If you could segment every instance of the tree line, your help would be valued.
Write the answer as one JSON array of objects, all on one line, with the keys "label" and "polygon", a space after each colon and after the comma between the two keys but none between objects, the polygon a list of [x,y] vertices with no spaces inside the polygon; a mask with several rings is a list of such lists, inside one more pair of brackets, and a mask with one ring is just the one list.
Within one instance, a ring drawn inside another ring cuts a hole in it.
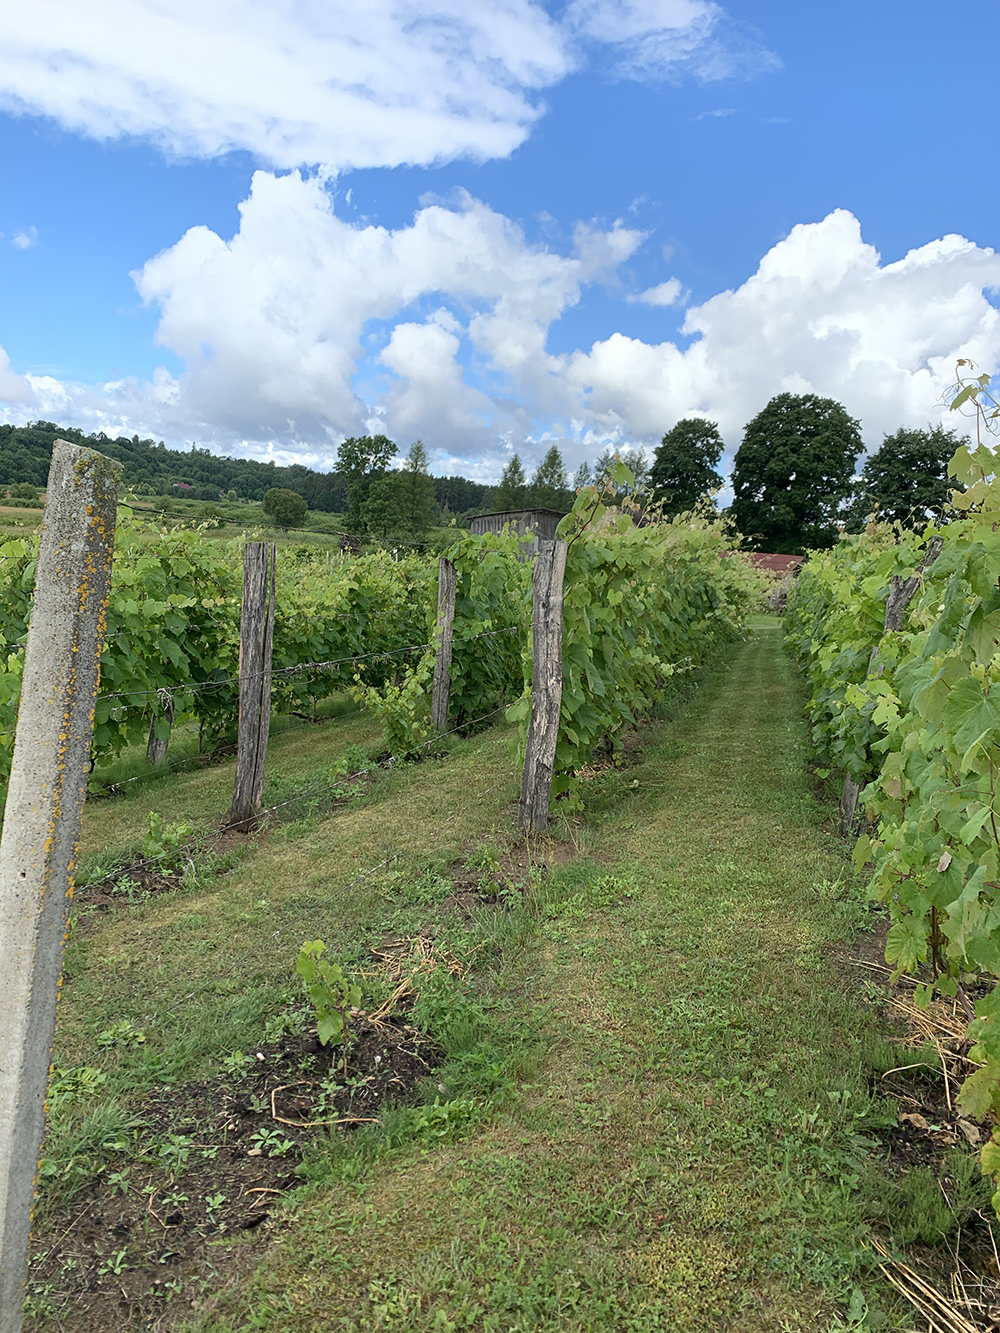
[{"label": "tree line", "polygon": [[[31,487],[45,487],[53,439],[63,437],[98,449],[125,464],[125,484],[138,494],[260,501],[271,520],[284,527],[301,527],[309,509],[345,514],[348,530],[378,538],[422,539],[437,524],[466,524],[478,513],[536,508],[569,511],[576,493],[589,483],[607,482],[615,461],[624,461],[635,477],[635,488],[668,518],[713,503],[724,482],[718,469],[724,445],[716,423],[700,417],[680,420],[666,433],[650,460],[642,449],[605,450],[593,466],[585,461],[570,478],[558,447],[551,445],[530,479],[518,453],[506,463],[499,482],[492,486],[460,477],[431,477],[427,449],[418,439],[401,459],[396,443],[384,435],[350,437],[341,443],[333,471],[322,474],[299,464],[287,466],[221,457],[193,444],[189,452],[167,450],[163,442],[93,435],[42,421],[19,427],[0,425],[0,487],[20,488],[27,503]],[[733,465],[733,502],[727,512],[751,548],[781,553],[831,546],[843,528],[858,532],[871,517],[914,525],[942,512],[951,492],[946,467],[960,441],[950,428],[898,428],[866,461],[859,477],[854,474],[863,449],[859,424],[839,402],[814,395],[777,394],[747,425]]]},{"label": "tree line", "polygon": [[[297,463],[283,468],[269,462],[221,457],[193,444],[190,451],[167,450],[164,443],[132,436],[113,439],[103,433],[89,434],[42,420],[22,427],[0,424],[0,486],[21,503],[31,503],[46,483],[52,444],[57,437],[94,448],[124,463],[124,483],[133,493],[165,499],[177,497],[215,503],[223,499],[260,502],[267,517],[285,529],[304,525],[309,510],[344,514],[348,531],[385,540],[395,538],[421,540],[435,525],[467,525],[477,513],[535,508],[569,511],[577,489],[606,475],[618,456],[608,448],[592,470],[586,463],[570,480],[558,447],[551,446],[530,480],[518,454],[509,461],[498,484],[481,483],[459,476],[431,477],[427,449],[420,439],[400,458],[397,444],[384,435],[352,437],[341,442],[333,470],[322,474]],[[649,470],[642,451],[627,450],[623,456],[642,482]]]},{"label": "tree line", "polygon": [[[349,476],[339,467],[325,474],[299,464],[282,467],[270,462],[222,457],[194,444],[187,451],[168,450],[163,442],[137,436],[112,438],[102,432],[88,435],[79,430],[40,420],[25,426],[0,425],[0,488],[29,484],[41,491],[46,485],[53,441],[58,438],[94,448],[121,462],[125,467],[124,482],[135,494],[164,498],[180,496],[189,499],[214,502],[223,498],[262,502],[269,489],[289,489],[302,497],[310,510],[345,514],[349,508]],[[434,501],[443,514],[463,516],[489,509],[490,485],[458,476],[432,478]]]},{"label": "tree line", "polygon": [[[856,464],[864,449],[859,424],[840,403],[817,395],[777,395],[747,425],[735,457],[732,478],[734,498],[728,513],[751,547],[779,554],[832,547],[843,530],[859,532],[870,519],[919,526],[932,517],[940,517],[956,485],[948,479],[948,463],[961,442],[953,430],[937,425],[923,430],[903,427],[886,436],[856,477]],[[708,503],[724,482],[717,470],[724,446],[716,422],[690,417],[677,423],[662,439],[649,473],[650,486],[668,516]]]}]

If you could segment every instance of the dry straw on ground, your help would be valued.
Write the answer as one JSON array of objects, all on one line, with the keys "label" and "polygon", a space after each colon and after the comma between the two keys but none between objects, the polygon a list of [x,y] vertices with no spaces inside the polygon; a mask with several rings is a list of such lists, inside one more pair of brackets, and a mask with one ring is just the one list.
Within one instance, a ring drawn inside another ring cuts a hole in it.
[{"label": "dry straw on ground", "polygon": [[[931,1045],[937,1054],[951,1125],[931,1125],[919,1111],[900,1111],[900,1122],[922,1130],[941,1146],[960,1143],[962,1138],[974,1149],[988,1131],[961,1116],[957,1108],[961,1083],[978,1065],[969,1057],[968,1027],[969,1003],[966,997],[936,999],[924,1008],[917,1007],[913,995],[917,982],[905,976],[891,982],[892,970],[884,964],[860,959],[856,964],[876,974],[885,987],[885,1009],[904,1031],[897,1040],[903,1051]],[[935,1280],[915,1266],[894,1256],[877,1236],[871,1243],[880,1260],[878,1267],[887,1280],[921,1315],[926,1324],[911,1333],[997,1333],[1000,1327],[1000,1261],[991,1220],[979,1213],[992,1243],[996,1275],[972,1270],[960,1255],[960,1236],[950,1251],[952,1262],[946,1291],[941,1291],[942,1279],[935,1273]],[[919,1067],[903,1062],[884,1076]]]}]

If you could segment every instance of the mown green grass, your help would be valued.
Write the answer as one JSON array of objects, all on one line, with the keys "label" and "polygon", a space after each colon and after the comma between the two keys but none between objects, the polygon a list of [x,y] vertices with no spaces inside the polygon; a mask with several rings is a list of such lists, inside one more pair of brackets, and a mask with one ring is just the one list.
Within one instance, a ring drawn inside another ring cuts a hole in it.
[{"label": "mown green grass", "polygon": [[[177,772],[197,769],[201,758],[198,723],[192,720],[175,726],[171,734],[169,750],[165,763],[158,768],[147,761],[145,744],[129,745],[121,754],[98,759],[91,777],[90,788],[92,796],[99,795],[108,788],[122,788],[115,794],[127,795],[137,785],[159,784],[160,789],[173,780]],[[273,712],[270,723],[269,736],[272,741],[288,732],[326,723],[358,712],[358,706],[347,695],[336,695],[318,701],[312,722],[296,714]],[[306,756],[322,748],[314,742],[307,742],[297,748]],[[290,753],[283,740],[271,757],[280,761]]]},{"label": "mown green grass", "polygon": [[797,688],[771,628],[741,651],[732,669],[673,725],[656,727],[640,764],[591,784],[581,860],[549,877],[522,908],[517,950],[483,987],[498,1045],[530,1033],[539,1067],[510,1093],[450,1143],[393,1148],[374,1135],[362,1173],[353,1159],[335,1159],[329,1184],[315,1163],[316,1187],[256,1280],[198,1327],[217,1333],[242,1328],[557,1329],[813,1329],[828,1327],[870,1267],[864,1242],[869,1220],[884,1211],[871,1131],[894,1120],[894,1107],[870,1100],[864,1074],[886,1054],[874,1018],[846,989],[835,958],[866,915],[845,879],[844,859],[804,781],[805,740]]},{"label": "mown green grass", "polygon": [[[201,831],[223,817],[231,803],[236,763],[232,757],[209,767],[157,775],[146,763],[143,750],[134,750],[100,768],[98,777],[106,783],[122,782],[122,794],[109,799],[91,800],[85,808],[81,841],[81,879],[84,883],[103,858],[113,858],[122,850],[133,846],[147,829],[150,811],[155,810],[168,822],[183,822]],[[307,776],[333,764],[348,746],[377,747],[381,735],[378,723],[369,715],[350,709],[344,700],[329,701],[341,707],[340,714],[321,724],[299,723],[297,719],[272,718],[266,778],[273,790],[281,781]],[[196,755],[196,737],[193,725],[188,735],[180,728],[179,744],[171,746],[168,764],[190,759]]]},{"label": "mown green grass", "polygon": [[[448,756],[385,774],[331,818],[312,813],[277,827],[227,873],[208,879],[196,871],[177,887],[109,918],[90,918],[70,933],[54,1061],[59,1068],[95,1067],[108,1077],[101,1087],[102,1125],[124,1125],[131,1107],[149,1087],[218,1073],[225,1055],[261,1042],[265,1021],[303,1001],[293,967],[303,938],[324,938],[332,954],[357,964],[390,930],[417,930],[427,911],[426,903],[451,891],[439,872],[508,807],[517,790],[507,729],[500,728],[455,746]],[[86,808],[83,867],[113,860],[119,848],[136,846],[153,807],[165,817],[196,820],[223,812],[231,792],[231,765],[176,778],[157,792],[139,791],[128,799],[97,802]],[[50,1192],[61,1198],[61,1170],[73,1163],[66,1184],[78,1183],[81,1156],[93,1155],[92,1106],[82,1102],[53,1124],[45,1152],[55,1166]],[[307,790],[318,761],[317,732],[307,728],[278,737],[269,759],[269,789]],[[373,743],[379,731],[370,718],[356,714],[331,725],[324,769],[353,746]],[[101,1047],[101,1034],[124,1022],[143,1033],[143,1040]]]},{"label": "mown green grass", "polygon": [[[845,981],[843,956],[869,915],[805,774],[806,738],[799,688],[774,623],[765,621],[726,671],[703,681],[692,702],[649,727],[638,763],[587,783],[586,817],[563,824],[562,866],[530,875],[522,897],[462,917],[444,907],[450,861],[490,860],[508,844],[519,773],[505,726],[458,744],[447,757],[390,774],[352,808],[290,824],[213,885],[165,895],[72,942],[58,1035],[58,1063],[101,1065],[119,1114],[149,1085],[217,1072],[226,1053],[258,1042],[265,1020],[298,1001],[291,974],[300,940],[319,937],[348,968],[360,968],[371,944],[425,927],[469,969],[461,980],[438,981],[420,996],[415,1017],[440,1038],[449,1058],[425,1089],[427,1107],[388,1113],[380,1126],[317,1147],[306,1164],[307,1189],[290,1203],[264,1262],[252,1279],[218,1247],[218,1292],[189,1326],[201,1333],[253,1330],[612,1330],[744,1333],[838,1329],[856,1287],[898,1327],[901,1316],[871,1270],[868,1230],[936,1209],[933,1226],[955,1226],[919,1181],[909,1193],[881,1168],[876,1131],[895,1121],[896,1107],[868,1095],[868,1073],[898,1063],[873,1010]],[[140,800],[120,815],[111,801],[88,811],[88,846],[129,837],[139,823]],[[96,1035],[123,1018],[144,1029],[145,1043],[97,1051]],[[221,795],[222,772],[185,777],[187,802]],[[67,1123],[52,1150],[71,1152],[76,1123]]]}]

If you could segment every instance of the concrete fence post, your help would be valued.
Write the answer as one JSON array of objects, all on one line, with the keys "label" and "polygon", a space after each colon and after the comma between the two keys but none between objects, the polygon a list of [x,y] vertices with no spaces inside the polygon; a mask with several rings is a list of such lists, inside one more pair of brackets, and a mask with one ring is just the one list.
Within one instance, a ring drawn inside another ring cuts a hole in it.
[{"label": "concrete fence post", "polygon": [[26,645],[21,696],[0,848],[0,1260],[0,1333],[20,1333],[30,1227],[68,915],[86,789],[112,564],[118,487],[123,467],[93,450],[59,440],[54,443],[37,566],[35,596]]}]

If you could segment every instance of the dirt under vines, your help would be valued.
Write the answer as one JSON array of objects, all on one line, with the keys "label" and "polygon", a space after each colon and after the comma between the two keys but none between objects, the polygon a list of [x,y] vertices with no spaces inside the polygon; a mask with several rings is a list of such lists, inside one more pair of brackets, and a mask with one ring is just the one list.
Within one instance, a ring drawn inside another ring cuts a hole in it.
[{"label": "dirt under vines", "polygon": [[246,1052],[242,1069],[175,1088],[158,1088],[136,1103],[132,1111],[140,1136],[138,1152],[108,1168],[66,1206],[50,1214],[35,1237],[28,1292],[40,1314],[46,1301],[58,1306],[61,1326],[77,1333],[111,1333],[140,1326],[168,1330],[197,1305],[199,1296],[214,1289],[218,1268],[235,1257],[234,1250],[269,1219],[285,1194],[304,1182],[299,1168],[311,1145],[377,1119],[385,1107],[418,1101],[420,1082],[431,1075],[441,1055],[433,1040],[397,1015],[378,1022],[356,1013],[351,1020],[344,1070],[342,1048],[321,1046],[313,1028],[299,1031]]}]

